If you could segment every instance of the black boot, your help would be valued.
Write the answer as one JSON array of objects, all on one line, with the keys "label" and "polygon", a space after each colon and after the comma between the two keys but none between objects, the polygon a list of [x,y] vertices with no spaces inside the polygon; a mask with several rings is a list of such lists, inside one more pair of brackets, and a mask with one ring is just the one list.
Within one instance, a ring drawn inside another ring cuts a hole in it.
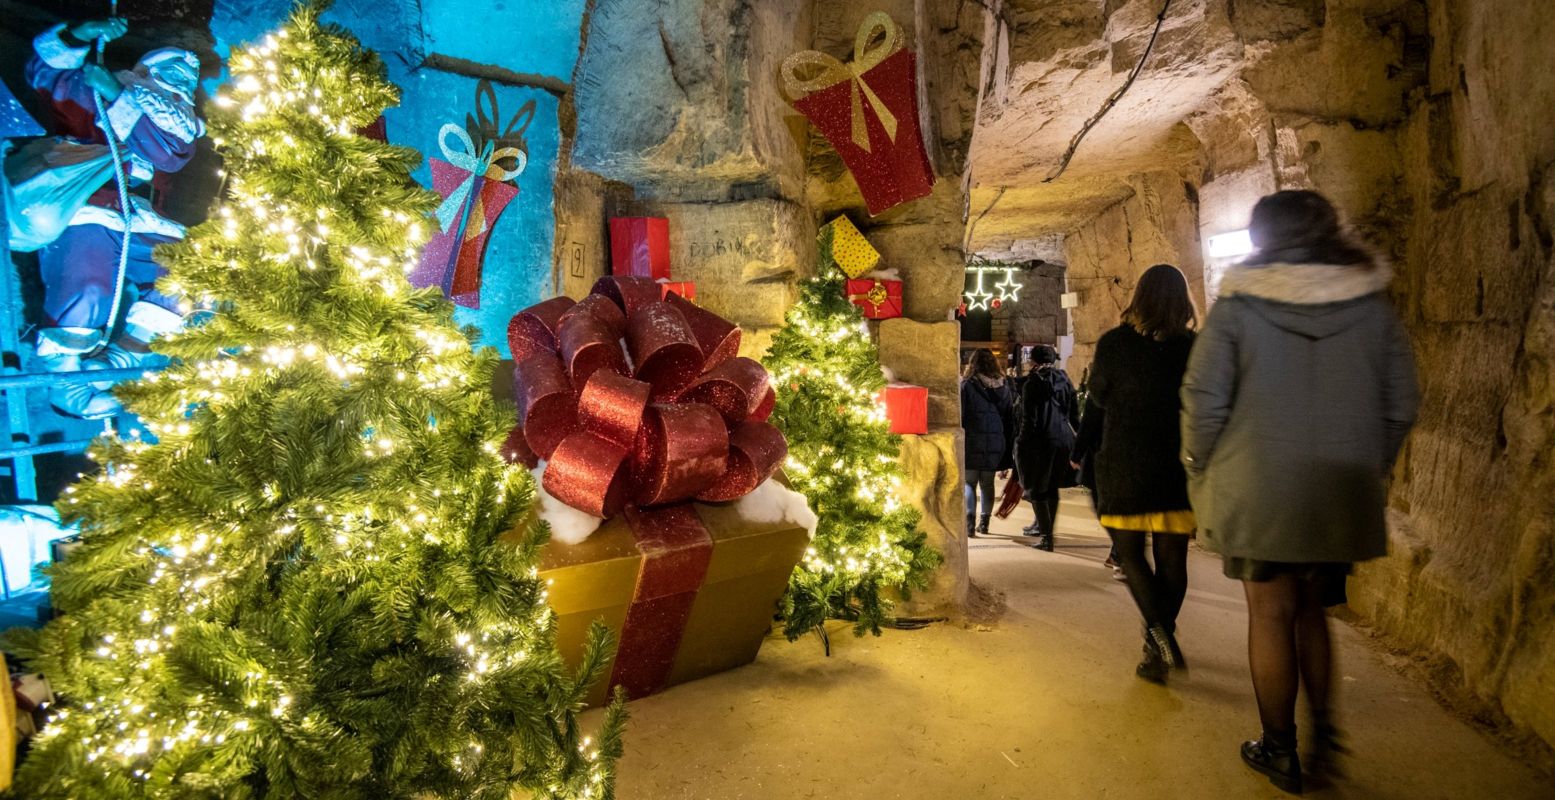
[{"label": "black boot", "polygon": [[1298,795],[1302,793],[1302,770],[1296,748],[1295,731],[1277,735],[1266,730],[1260,739],[1244,742],[1241,747],[1241,757],[1248,766],[1268,777],[1273,785],[1285,792]]},{"label": "black boot", "polygon": [[967,513],[965,522],[968,538],[976,538],[977,534],[977,530],[975,527],[975,522],[974,515]]},{"label": "black boot", "polygon": [[1339,757],[1349,754],[1349,749],[1343,743],[1342,734],[1333,724],[1325,719],[1320,719],[1313,724],[1313,737],[1311,749],[1307,761],[1307,777],[1325,785],[1335,779],[1342,778],[1344,773]]},{"label": "black boot", "polygon": [[1154,643],[1158,651],[1163,659],[1172,670],[1186,671],[1188,667],[1182,652],[1173,634],[1160,625],[1149,625],[1146,631],[1146,638]]},{"label": "black boot", "polygon": [[1044,530],[1039,533],[1035,547],[1040,550],[1050,552],[1054,552],[1054,539],[1052,531]]},{"label": "black boot", "polygon": [[1162,657],[1159,649],[1148,637],[1143,646],[1143,658],[1136,669],[1136,675],[1143,680],[1160,685],[1165,685],[1170,669]]},{"label": "black boot", "polygon": [[991,516],[991,514],[982,514],[978,520],[976,531],[979,535],[987,535],[989,532],[989,527]]}]

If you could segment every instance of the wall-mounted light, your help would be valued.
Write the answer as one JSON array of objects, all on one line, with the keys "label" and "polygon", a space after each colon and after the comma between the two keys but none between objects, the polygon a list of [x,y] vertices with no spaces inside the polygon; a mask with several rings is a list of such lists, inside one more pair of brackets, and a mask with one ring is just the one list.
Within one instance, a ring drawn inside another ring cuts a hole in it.
[{"label": "wall-mounted light", "polygon": [[1212,259],[1232,259],[1244,257],[1254,252],[1254,248],[1249,231],[1243,229],[1210,236],[1207,242],[1207,248],[1208,256]]}]

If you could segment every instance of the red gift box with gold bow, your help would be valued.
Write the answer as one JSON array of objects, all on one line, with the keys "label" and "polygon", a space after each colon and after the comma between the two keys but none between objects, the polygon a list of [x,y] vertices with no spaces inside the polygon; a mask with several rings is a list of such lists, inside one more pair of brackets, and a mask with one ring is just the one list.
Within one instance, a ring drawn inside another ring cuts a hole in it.
[{"label": "red gift box with gold bow", "polygon": [[[549,543],[542,559],[564,657],[578,658],[589,622],[600,618],[618,634],[620,644],[608,681],[634,697],[754,659],[791,572],[808,542],[807,531],[790,523],[749,523],[729,505],[774,475],[787,455],[786,440],[767,420],[776,399],[770,378],[760,363],[738,356],[740,329],[645,277],[606,277],[581,302],[558,296],[518,313],[509,325],[520,424],[509,438],[508,456],[534,467],[545,461],[541,485],[553,498],[607,522],[580,544]],[[598,686],[592,699],[603,699],[607,686]]]},{"label": "red gift box with gold bow", "polygon": [[861,279],[848,279],[846,283],[846,292],[850,301],[861,309],[865,318],[877,320],[899,317],[903,315],[902,280]]},{"label": "red gift box with gold bow", "polygon": [[795,109],[809,119],[835,149],[855,179],[872,217],[899,204],[931,194],[934,177],[923,140],[919,119],[915,53],[903,46],[903,35],[889,15],[877,11],[866,18],[857,32],[852,61],[845,64],[829,54],[814,50],[795,53],[786,58],[781,69],[784,88]]}]

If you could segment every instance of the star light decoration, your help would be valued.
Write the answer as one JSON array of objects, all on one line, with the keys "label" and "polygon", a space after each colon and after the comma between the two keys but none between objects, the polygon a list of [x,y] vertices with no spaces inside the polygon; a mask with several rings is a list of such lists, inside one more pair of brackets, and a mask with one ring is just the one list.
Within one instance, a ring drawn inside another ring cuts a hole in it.
[{"label": "star light decoration", "polygon": [[[997,309],[1006,303],[1018,302],[1018,295],[1021,285],[1014,266],[992,262],[973,261],[966,269],[968,274],[972,276],[972,287],[964,293],[965,311]],[[1002,273],[1002,280],[992,286],[997,293],[988,290],[985,285],[985,280],[990,277],[999,278]]]}]

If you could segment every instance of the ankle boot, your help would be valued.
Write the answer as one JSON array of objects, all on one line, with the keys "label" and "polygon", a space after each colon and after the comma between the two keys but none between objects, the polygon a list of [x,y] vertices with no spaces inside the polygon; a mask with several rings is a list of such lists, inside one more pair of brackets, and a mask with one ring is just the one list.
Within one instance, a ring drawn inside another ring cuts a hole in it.
[{"label": "ankle boot", "polygon": [[989,527],[991,516],[991,514],[982,514],[979,518],[976,530],[979,535],[987,535],[989,532]]},{"label": "ankle boot", "polygon": [[1241,757],[1249,767],[1269,778],[1272,784],[1283,791],[1293,794],[1301,794],[1303,789],[1301,765],[1296,750],[1296,737],[1294,731],[1278,734],[1265,730],[1261,738],[1245,742],[1241,745]]},{"label": "ankle boot", "polygon": [[1349,754],[1349,749],[1343,742],[1342,732],[1325,717],[1320,717],[1313,724],[1312,743],[1305,770],[1307,777],[1323,783],[1343,777],[1344,772],[1340,757]]},{"label": "ankle boot", "polygon": [[1172,632],[1168,631],[1161,625],[1149,625],[1146,630],[1146,638],[1154,644],[1164,660],[1172,670],[1187,671],[1187,664],[1182,652]]},{"label": "ankle boot", "polygon": [[977,530],[975,526],[975,518],[973,514],[967,514],[966,517],[965,522],[967,534],[969,538],[976,538],[977,534]]},{"label": "ankle boot", "polygon": [[1170,668],[1162,657],[1160,650],[1151,640],[1147,639],[1144,644],[1142,660],[1136,669],[1136,675],[1145,681],[1161,685],[1166,685]]}]

